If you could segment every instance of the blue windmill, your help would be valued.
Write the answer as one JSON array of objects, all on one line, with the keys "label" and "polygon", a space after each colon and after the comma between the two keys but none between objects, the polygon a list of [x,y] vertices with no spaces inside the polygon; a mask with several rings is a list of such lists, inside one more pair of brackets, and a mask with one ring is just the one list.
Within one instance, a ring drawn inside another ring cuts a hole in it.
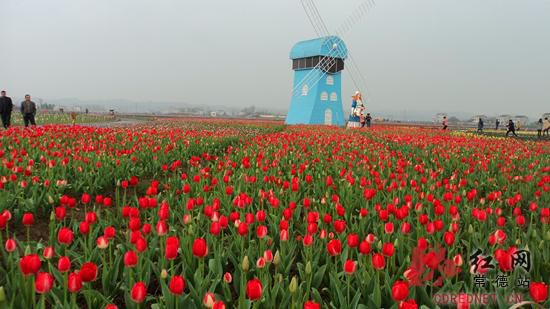
[{"label": "blue windmill", "polygon": [[298,92],[298,96],[293,94],[286,122],[288,124],[322,124],[343,126],[345,124],[341,98],[341,74],[344,67],[344,61],[347,57],[347,49],[343,41],[338,36],[328,36],[321,38],[299,42],[291,50],[292,67],[295,72],[294,77],[294,92]]},{"label": "blue windmill", "polygon": [[[319,38],[299,42],[295,44],[291,50],[290,55],[294,72],[294,78],[291,102],[285,124],[319,124],[343,126],[345,122],[341,93],[342,73],[344,66],[344,61],[349,57],[352,62],[352,68],[363,78],[358,68],[353,61],[346,45],[340,36],[330,35],[313,1],[309,0],[301,0],[304,9]],[[374,0],[368,0],[361,5],[347,21],[337,34],[349,29],[351,25],[371,8],[374,4]],[[357,88],[358,84],[351,71],[351,77]]]}]

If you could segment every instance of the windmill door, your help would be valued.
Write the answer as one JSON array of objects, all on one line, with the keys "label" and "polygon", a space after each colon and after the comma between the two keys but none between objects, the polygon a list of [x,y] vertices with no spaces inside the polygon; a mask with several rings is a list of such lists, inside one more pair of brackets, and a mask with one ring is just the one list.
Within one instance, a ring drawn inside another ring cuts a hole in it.
[{"label": "windmill door", "polygon": [[332,125],[332,110],[329,108],[328,107],[325,111],[325,119],[324,124],[327,125]]}]

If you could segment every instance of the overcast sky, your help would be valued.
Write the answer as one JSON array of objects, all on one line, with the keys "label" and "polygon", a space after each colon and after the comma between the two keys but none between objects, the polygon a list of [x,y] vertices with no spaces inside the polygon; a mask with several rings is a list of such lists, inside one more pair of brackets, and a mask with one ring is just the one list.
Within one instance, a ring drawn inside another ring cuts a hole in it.
[{"label": "overcast sky", "polygon": [[[210,1],[202,0],[0,0],[0,87],[16,98],[28,93],[47,99],[76,98],[87,100],[124,99],[142,101],[167,101],[234,106],[287,107],[290,100],[293,76],[288,58],[289,50],[295,42],[316,36],[298,0],[259,1],[255,0]],[[533,116],[550,111],[550,0],[376,0],[376,6],[365,16],[354,23],[344,34],[344,38],[367,83],[359,86],[369,94],[368,107],[372,110],[454,112],[527,114]],[[316,0],[317,5],[330,30],[337,30],[364,0]],[[345,69],[343,84],[344,107],[350,105],[347,100],[356,89]]]}]

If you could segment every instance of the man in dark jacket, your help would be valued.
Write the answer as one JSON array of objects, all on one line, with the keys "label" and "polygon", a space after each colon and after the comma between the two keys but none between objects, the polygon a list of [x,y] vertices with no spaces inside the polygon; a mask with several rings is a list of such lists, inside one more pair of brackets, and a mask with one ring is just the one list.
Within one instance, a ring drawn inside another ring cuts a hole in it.
[{"label": "man in dark jacket", "polygon": [[506,136],[508,136],[510,132],[511,133],[515,136],[517,137],[517,134],[515,132],[515,126],[514,122],[510,119],[507,127],[508,127],[507,129]]},{"label": "man in dark jacket", "polygon": [[36,104],[32,101],[31,100],[31,96],[27,94],[26,96],[25,94],[25,99],[26,100],[21,103],[21,112],[23,116],[25,127],[28,127],[29,123],[33,125],[34,126],[36,125],[35,120],[36,108]]},{"label": "man in dark jacket", "polygon": [[0,113],[2,124],[5,129],[8,129],[11,123],[11,113],[13,108],[13,104],[11,98],[6,96],[6,90],[5,92],[4,90],[0,92]]}]

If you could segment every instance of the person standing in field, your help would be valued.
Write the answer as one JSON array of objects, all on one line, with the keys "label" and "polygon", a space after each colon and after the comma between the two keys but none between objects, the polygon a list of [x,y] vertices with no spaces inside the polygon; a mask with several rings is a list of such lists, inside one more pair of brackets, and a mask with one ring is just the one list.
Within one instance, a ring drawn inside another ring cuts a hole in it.
[{"label": "person standing in field", "polygon": [[448,121],[446,116],[443,117],[442,126],[443,126],[442,130],[447,130],[448,126]]},{"label": "person standing in field", "polygon": [[549,122],[548,117],[545,117],[544,121],[543,122],[543,134],[541,135],[547,135],[549,134],[550,126],[550,120]]},{"label": "person standing in field", "polygon": [[478,125],[478,129],[477,131],[482,133],[483,131],[484,123],[482,119],[483,118],[479,118]]},{"label": "person standing in field", "polygon": [[11,98],[6,96],[6,91],[2,90],[0,93],[0,112],[2,124],[5,129],[8,129],[11,124],[11,115],[13,107],[13,104]]},{"label": "person standing in field", "polygon": [[367,113],[366,118],[365,116],[366,125],[369,129],[371,126],[371,122],[372,118],[370,114],[371,113]]},{"label": "person standing in field", "polygon": [[21,104],[21,114],[22,112],[25,127],[28,127],[29,123],[34,126],[36,126],[35,120],[36,108],[36,104],[32,101],[31,100],[31,96],[28,94],[25,95],[25,99]]},{"label": "person standing in field", "polygon": [[537,137],[540,138],[542,137],[542,132],[544,128],[544,124],[542,118],[540,118],[537,123]]},{"label": "person standing in field", "polygon": [[508,123],[508,127],[507,129],[506,136],[508,136],[510,132],[511,133],[515,136],[517,137],[517,134],[515,132],[515,126],[514,122],[510,119]]},{"label": "person standing in field", "polygon": [[497,117],[495,124],[495,130],[497,130],[498,131],[500,123],[499,119]]}]

